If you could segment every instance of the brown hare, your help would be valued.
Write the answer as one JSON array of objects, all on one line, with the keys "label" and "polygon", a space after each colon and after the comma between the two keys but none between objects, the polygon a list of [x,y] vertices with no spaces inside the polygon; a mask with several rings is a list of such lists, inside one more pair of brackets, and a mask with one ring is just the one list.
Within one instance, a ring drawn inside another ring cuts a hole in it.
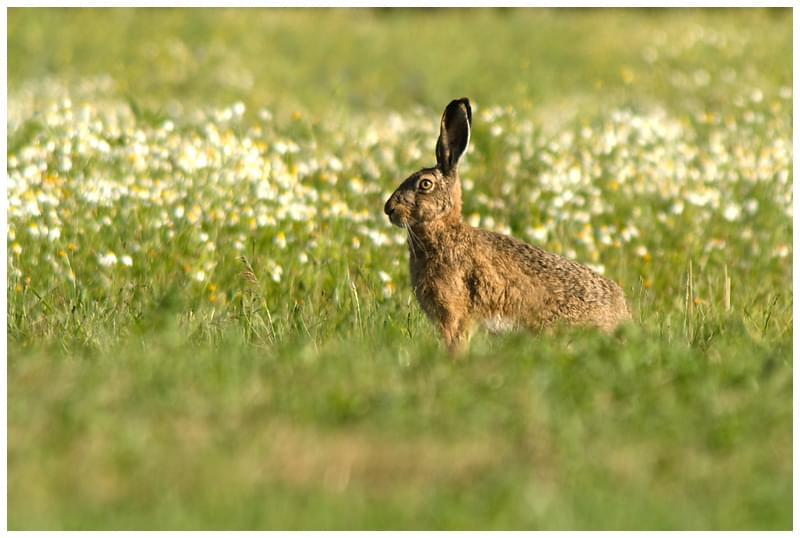
[{"label": "brown hare", "polygon": [[407,230],[411,281],[415,295],[423,311],[437,327],[450,351],[455,352],[464,348],[476,323],[482,323],[491,331],[523,327],[538,331],[558,323],[593,325],[609,332],[631,316],[623,292],[619,285],[579,263],[508,236],[469,226],[461,218],[462,203],[458,164],[469,143],[472,117],[469,99],[463,98],[451,102],[444,110],[435,151],[437,162],[436,166],[419,170],[404,180],[386,202],[384,210],[392,223]]}]

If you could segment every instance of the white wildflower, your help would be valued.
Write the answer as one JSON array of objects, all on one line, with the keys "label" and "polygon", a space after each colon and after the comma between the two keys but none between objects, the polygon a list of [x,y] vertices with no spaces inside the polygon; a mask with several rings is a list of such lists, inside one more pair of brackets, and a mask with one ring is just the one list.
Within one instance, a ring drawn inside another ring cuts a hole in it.
[{"label": "white wildflower", "polygon": [[725,208],[723,213],[723,217],[729,221],[734,221],[738,219],[741,213],[740,207],[735,204],[728,204]]},{"label": "white wildflower", "polygon": [[117,262],[117,256],[112,252],[110,251],[106,253],[98,255],[98,263],[103,266],[108,267],[115,265]]},{"label": "white wildflower", "polygon": [[281,281],[282,276],[283,272],[283,268],[279,265],[276,264],[273,268],[271,272],[271,277],[273,281],[277,283]]}]

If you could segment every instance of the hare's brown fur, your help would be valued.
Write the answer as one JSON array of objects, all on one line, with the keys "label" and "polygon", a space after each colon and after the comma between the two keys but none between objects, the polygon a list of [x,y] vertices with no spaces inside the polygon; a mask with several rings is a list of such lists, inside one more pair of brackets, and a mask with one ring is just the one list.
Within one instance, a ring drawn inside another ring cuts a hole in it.
[{"label": "hare's brown fur", "polygon": [[610,331],[630,316],[622,289],[615,283],[579,263],[508,236],[472,227],[461,221],[461,192],[457,164],[468,143],[471,114],[468,99],[452,101],[445,110],[436,150],[438,166],[420,170],[405,180],[386,202],[385,211],[393,223],[408,229],[411,280],[415,294],[424,312],[438,327],[448,347],[454,351],[466,344],[476,322],[498,325],[519,326],[539,331],[560,322],[591,325]]}]

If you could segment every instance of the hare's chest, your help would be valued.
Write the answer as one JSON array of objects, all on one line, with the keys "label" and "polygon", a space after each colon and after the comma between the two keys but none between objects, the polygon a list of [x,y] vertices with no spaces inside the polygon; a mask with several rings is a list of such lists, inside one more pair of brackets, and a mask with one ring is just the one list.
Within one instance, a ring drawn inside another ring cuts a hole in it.
[{"label": "hare's chest", "polygon": [[428,263],[416,263],[412,260],[410,268],[411,281],[415,295],[421,307],[430,317],[435,318],[441,317],[445,312],[455,308],[463,308],[467,307],[461,271],[446,264],[438,263],[434,260],[428,260]]}]

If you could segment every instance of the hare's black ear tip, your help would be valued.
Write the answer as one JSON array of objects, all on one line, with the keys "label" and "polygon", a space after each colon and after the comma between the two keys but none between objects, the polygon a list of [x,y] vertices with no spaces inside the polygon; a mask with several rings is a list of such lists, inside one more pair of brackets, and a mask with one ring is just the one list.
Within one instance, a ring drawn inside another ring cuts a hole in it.
[{"label": "hare's black ear tip", "polygon": [[463,97],[458,99],[454,99],[447,105],[446,109],[452,109],[457,107],[464,106],[467,110],[471,109],[469,98]]},{"label": "hare's black ear tip", "polygon": [[463,97],[459,99],[455,99],[447,106],[447,110],[453,110],[458,108],[462,108],[465,110],[467,117],[469,123],[471,123],[472,117],[471,105],[468,97]]}]

